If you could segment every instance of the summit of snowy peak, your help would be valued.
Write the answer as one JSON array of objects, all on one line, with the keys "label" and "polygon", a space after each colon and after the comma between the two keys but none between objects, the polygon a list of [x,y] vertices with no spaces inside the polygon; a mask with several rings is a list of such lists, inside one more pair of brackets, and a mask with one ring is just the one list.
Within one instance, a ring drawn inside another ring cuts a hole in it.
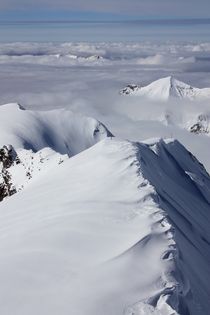
[{"label": "summit of snowy peak", "polygon": [[189,87],[191,86],[177,79],[172,75],[169,75],[171,76],[164,77],[154,81],[151,84],[157,83],[155,84],[165,85],[171,88],[176,86],[181,85],[185,87]]},{"label": "summit of snowy peak", "polygon": [[137,85],[131,84],[133,85],[128,85],[119,92],[123,95],[128,95],[143,96],[151,99],[163,101],[163,100],[167,101],[168,99],[173,98],[185,99],[194,100],[198,99],[200,100],[210,98],[210,88],[206,88],[200,89],[192,86],[179,80],[172,76],[168,76],[154,81],[146,86]]},{"label": "summit of snowy peak", "polygon": [[148,92],[152,94],[153,92],[154,97],[156,97],[162,99],[168,99],[171,97],[175,97],[182,98],[190,96],[190,92],[192,95],[194,88],[187,84],[178,80],[172,76],[167,76],[169,77],[162,78],[157,80],[153,82],[147,86]]},{"label": "summit of snowy peak", "polygon": [[167,77],[161,78],[151,83],[149,86],[155,86],[160,88],[164,88],[168,89],[169,92],[172,92],[173,89],[178,89],[180,87],[186,89],[194,89],[190,85],[181,81],[177,79],[173,76],[169,76]]}]

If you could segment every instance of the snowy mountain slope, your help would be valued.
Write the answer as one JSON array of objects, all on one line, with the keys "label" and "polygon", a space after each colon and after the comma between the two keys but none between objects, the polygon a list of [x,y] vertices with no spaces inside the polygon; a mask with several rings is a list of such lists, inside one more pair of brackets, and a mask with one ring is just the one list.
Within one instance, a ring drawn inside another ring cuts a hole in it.
[{"label": "snowy mountain slope", "polygon": [[101,123],[93,118],[72,113],[70,110],[35,111],[24,110],[20,105],[15,103],[13,104],[6,104],[0,107],[0,147],[6,144],[12,144],[15,149],[20,148],[30,149],[35,152],[45,147],[49,147],[58,152],[72,156],[91,146],[100,140],[112,135],[107,128]]},{"label": "snowy mountain slope", "polygon": [[[203,167],[190,153],[186,151],[182,145],[176,141],[167,143],[162,141],[155,146],[156,155],[150,150],[143,150],[140,147],[140,157],[142,161],[142,171],[144,175],[155,188],[158,194],[161,208],[166,212],[175,231],[175,239],[178,250],[176,261],[177,270],[181,271],[181,277],[183,282],[183,286],[180,290],[182,304],[180,311],[181,314],[208,314],[210,305],[209,298],[210,293],[209,282],[209,270],[210,254],[209,250],[210,238],[209,228],[210,220],[210,178]],[[146,162],[150,160],[151,165]],[[155,171],[158,167],[159,172]]]},{"label": "snowy mountain slope", "polygon": [[68,155],[61,155],[60,153],[56,152],[50,148],[46,148],[42,149],[35,153],[31,150],[19,149],[16,152],[13,147],[7,145],[0,149],[0,201],[24,189],[30,182],[38,177],[39,178],[42,173],[50,172],[54,168],[55,168],[68,159]]},{"label": "snowy mountain slope", "polygon": [[[60,165],[68,156],[72,156],[86,149],[105,137],[111,136],[111,134],[103,124],[92,118],[74,114],[70,111],[61,110],[44,112],[29,111],[25,110],[18,104],[7,104],[0,107],[0,143],[3,147],[0,147],[0,202],[6,197],[10,196],[26,187],[27,184],[33,179],[40,176],[40,173],[45,172],[51,168]],[[13,145],[6,145],[11,142]]]},{"label": "snowy mountain slope", "polygon": [[209,224],[210,179],[204,169],[188,151],[176,141],[168,142],[133,143],[116,139],[107,138],[47,172],[28,185],[27,189],[0,203],[1,254],[0,267],[1,280],[0,287],[0,308],[2,313],[10,315],[15,314],[71,314],[83,315],[162,314],[199,315],[208,314],[209,304],[209,256],[207,248],[210,241]]},{"label": "snowy mountain slope", "polygon": [[171,76],[167,76],[169,77],[162,78],[155,81],[146,86],[129,85],[120,91],[120,94],[125,95],[130,95],[141,96],[158,101],[166,101],[171,98],[175,98],[191,100],[202,100],[210,98],[210,88],[205,88],[201,89],[193,87],[185,83],[178,80]]}]

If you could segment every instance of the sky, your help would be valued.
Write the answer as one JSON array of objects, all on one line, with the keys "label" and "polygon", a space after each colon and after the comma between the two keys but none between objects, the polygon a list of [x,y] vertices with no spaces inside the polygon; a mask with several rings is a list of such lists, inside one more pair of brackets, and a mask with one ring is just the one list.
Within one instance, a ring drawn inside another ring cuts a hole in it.
[{"label": "sky", "polygon": [[0,21],[33,20],[97,20],[107,20],[140,19],[165,18],[169,19],[182,18],[206,18],[210,17],[210,1],[208,0],[156,0],[79,0],[75,1],[69,0],[7,0],[0,0]]}]

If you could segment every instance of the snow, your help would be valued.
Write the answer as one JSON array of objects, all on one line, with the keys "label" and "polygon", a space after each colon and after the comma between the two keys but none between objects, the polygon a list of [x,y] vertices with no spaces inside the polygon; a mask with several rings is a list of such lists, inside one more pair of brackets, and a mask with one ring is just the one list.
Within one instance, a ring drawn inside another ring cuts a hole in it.
[{"label": "snow", "polygon": [[[210,178],[197,161],[177,142],[159,142],[151,144],[134,143],[117,139],[108,138],[72,158],[66,160],[57,167],[48,168],[22,191],[2,202],[0,216],[1,239],[0,246],[3,255],[0,263],[1,282],[0,286],[1,298],[0,308],[2,313],[11,314],[15,311],[17,315],[44,313],[55,314],[68,314],[70,310],[74,314],[125,314],[142,314],[174,314],[184,308],[189,310],[191,315],[206,314],[208,309],[209,283],[208,245],[209,239],[209,208],[210,192],[209,188]],[[200,186],[195,177],[202,181],[204,189],[200,192]],[[204,272],[197,268],[198,264],[203,268]],[[188,174],[195,174],[193,179]]]},{"label": "snow", "polygon": [[14,164],[8,169],[13,185],[17,191],[24,189],[30,182],[38,177],[39,178],[42,173],[46,173],[60,165],[62,163],[68,158],[68,154],[62,155],[48,147],[42,149],[35,153],[31,150],[22,149],[16,150],[19,162]]},{"label": "snow", "polygon": [[12,144],[14,148],[24,148],[36,151],[46,147],[50,147],[58,152],[72,156],[89,147],[104,138],[111,135],[107,128],[101,123],[93,118],[73,113],[69,110],[64,110],[43,111],[41,112],[24,110],[17,104],[13,103],[11,104],[6,104],[0,107],[0,146],[2,146],[6,143]]},{"label": "snow", "polygon": [[[209,146],[210,114],[208,97],[210,82],[202,69],[208,72],[209,43],[156,44],[146,43],[65,43],[61,44],[12,43],[0,45],[1,78],[0,109],[0,146],[12,152],[14,158],[6,164],[0,160],[0,186],[5,184],[5,173],[15,191],[6,195],[0,205],[0,247],[1,251],[0,268],[0,313],[7,315],[67,314],[82,315],[203,315],[209,313],[210,279],[209,231],[210,217],[210,177]],[[133,97],[122,97],[118,91],[127,82],[142,82],[142,88],[132,83],[126,91],[132,90]],[[137,95],[143,90],[143,96]]]},{"label": "snow", "polygon": [[169,77],[162,78],[155,81],[146,86],[129,85],[125,88],[120,91],[120,94],[130,95],[129,94],[137,96],[147,97],[153,100],[158,101],[158,100],[167,101],[171,98],[177,98],[193,100],[204,100],[210,98],[210,88],[205,88],[201,89],[193,87],[178,80],[171,76],[167,76]]}]

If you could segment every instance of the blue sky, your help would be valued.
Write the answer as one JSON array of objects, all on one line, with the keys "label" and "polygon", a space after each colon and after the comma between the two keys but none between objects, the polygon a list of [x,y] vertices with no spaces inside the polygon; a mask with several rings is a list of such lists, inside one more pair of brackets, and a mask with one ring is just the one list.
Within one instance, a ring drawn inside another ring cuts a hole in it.
[{"label": "blue sky", "polygon": [[169,19],[182,18],[205,18],[210,17],[210,0],[129,0],[77,0],[75,1],[69,0],[0,0],[0,20],[3,21],[7,20],[11,21],[20,20],[72,20],[110,20],[139,19],[146,18],[150,19],[155,18],[165,18]]}]

